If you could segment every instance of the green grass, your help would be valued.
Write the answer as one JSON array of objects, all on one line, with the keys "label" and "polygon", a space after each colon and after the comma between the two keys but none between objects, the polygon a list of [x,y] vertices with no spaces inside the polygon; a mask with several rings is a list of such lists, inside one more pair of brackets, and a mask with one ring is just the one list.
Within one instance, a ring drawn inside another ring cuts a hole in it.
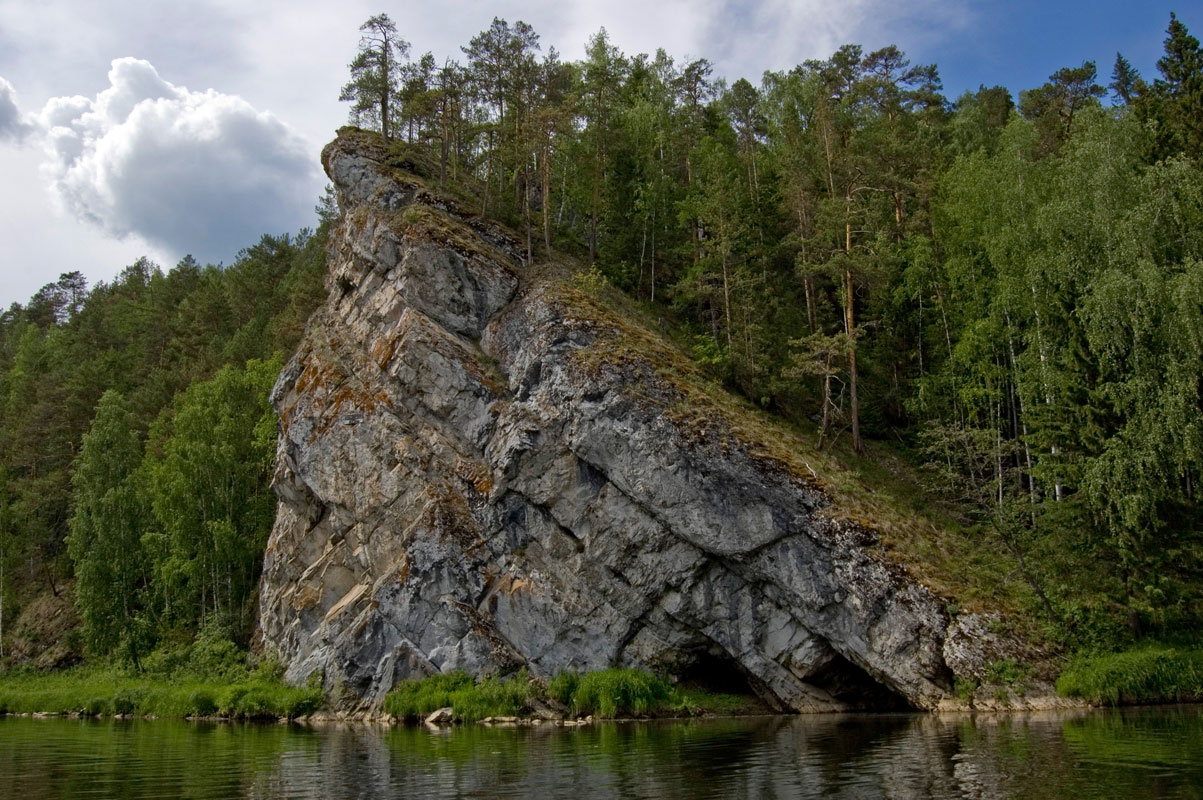
[{"label": "green grass", "polygon": [[441,708],[451,707],[457,717],[465,721],[475,721],[492,716],[517,716],[530,711],[530,702],[534,697],[532,685],[524,672],[505,680],[493,677],[476,680],[466,673],[460,671],[431,676],[425,679],[402,681],[385,698],[384,708],[387,713],[400,718],[419,719]]},{"label": "green grass", "polygon": [[252,672],[235,683],[212,682],[193,678],[181,680],[128,672],[108,667],[83,667],[60,672],[11,671],[0,675],[0,713],[78,713],[88,715],[132,714],[164,717],[219,716],[233,719],[292,718],[309,714],[319,707],[322,699],[320,689],[287,686],[270,676]]},{"label": "green grass", "polygon": [[605,718],[612,718],[620,716],[648,716],[660,711],[671,710],[680,699],[667,681],[638,670],[608,669],[582,675],[572,695],[572,707],[578,715],[594,715]]},{"label": "green grass", "polygon": [[1079,655],[1070,662],[1057,681],[1058,691],[1064,695],[1110,705],[1203,700],[1203,648],[1182,647],[1167,645],[1150,645],[1118,653],[1098,655]]},{"label": "green grass", "polygon": [[491,717],[528,716],[537,706],[551,706],[568,716],[581,717],[590,715],[603,718],[667,716],[727,715],[743,713],[758,705],[745,697],[709,693],[701,690],[676,688],[665,680],[639,670],[608,669],[589,673],[561,672],[547,683],[530,679],[524,671],[506,679],[491,677],[477,680],[463,672],[444,673],[419,680],[403,681],[386,696],[384,708],[388,714],[411,721],[418,720],[441,708],[450,707],[457,719],[469,722]]}]

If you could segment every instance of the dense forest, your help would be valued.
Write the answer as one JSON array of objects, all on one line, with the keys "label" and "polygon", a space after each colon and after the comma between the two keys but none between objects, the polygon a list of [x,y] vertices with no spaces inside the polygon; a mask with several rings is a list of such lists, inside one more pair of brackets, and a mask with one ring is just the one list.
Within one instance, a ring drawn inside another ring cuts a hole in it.
[{"label": "dense forest", "polygon": [[[428,159],[448,191],[470,189],[482,213],[520,231],[529,263],[568,253],[641,304],[725,385],[857,458],[867,439],[887,443],[915,464],[927,491],[955,515],[964,538],[1004,550],[1031,597],[1026,611],[1067,647],[1114,647],[1136,638],[1192,630],[1203,617],[1203,384],[1203,47],[1172,15],[1156,77],[1144,78],[1118,53],[1108,86],[1093,61],[1065,67],[1017,98],[997,85],[947,99],[935,65],[914,65],[895,46],[868,52],[853,44],[755,83],[719,79],[705,58],[681,64],[664,52],[627,56],[599,30],[579,62],[566,62],[527,25],[497,19],[463,48],[463,62],[417,57],[386,14],[368,19],[341,98],[351,104],[351,120]],[[134,662],[155,647],[215,625],[244,646],[252,632],[257,574],[275,505],[269,488],[276,428],[265,394],[323,293],[326,231],[338,212],[328,195],[317,232],[265,238],[225,268],[183,261],[168,273],[142,260],[91,289],[73,272],[0,315],[0,586],[6,623],[31,595],[73,587],[87,649]]]}]

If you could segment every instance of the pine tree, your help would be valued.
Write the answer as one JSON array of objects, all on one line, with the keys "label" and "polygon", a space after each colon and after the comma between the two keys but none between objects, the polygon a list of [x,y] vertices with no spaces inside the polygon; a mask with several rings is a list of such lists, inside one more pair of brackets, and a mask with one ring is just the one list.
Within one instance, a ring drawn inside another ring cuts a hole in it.
[{"label": "pine tree", "polygon": [[360,28],[362,35],[359,45],[359,51],[350,64],[351,80],[342,89],[339,100],[352,103],[351,118],[357,124],[377,125],[386,140],[390,138],[394,99],[402,79],[402,67],[409,50],[409,43],[399,37],[395,24],[385,13],[370,17]]}]

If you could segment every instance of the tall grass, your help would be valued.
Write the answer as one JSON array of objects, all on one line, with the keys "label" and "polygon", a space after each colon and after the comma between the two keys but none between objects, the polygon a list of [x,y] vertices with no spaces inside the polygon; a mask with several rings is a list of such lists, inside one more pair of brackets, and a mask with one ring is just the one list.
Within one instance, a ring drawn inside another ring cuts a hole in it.
[{"label": "tall grass", "polygon": [[412,719],[424,717],[441,708],[451,707],[457,717],[466,721],[474,721],[492,716],[517,716],[531,711],[530,703],[539,695],[523,671],[505,681],[491,676],[477,681],[466,673],[458,671],[431,676],[425,679],[403,681],[386,696],[384,708],[387,713],[401,718]]},{"label": "tall grass", "polygon": [[1072,660],[1057,681],[1058,691],[1063,695],[1082,698],[1092,702],[1112,705],[1203,700],[1203,648],[1189,648],[1166,645],[1152,645],[1119,653],[1100,655],[1081,655]]},{"label": "tall grass", "polygon": [[679,699],[671,686],[664,680],[638,670],[608,669],[582,675],[572,695],[572,707],[579,714],[594,714],[600,717],[612,718],[620,715],[645,716],[661,710],[670,710]]}]

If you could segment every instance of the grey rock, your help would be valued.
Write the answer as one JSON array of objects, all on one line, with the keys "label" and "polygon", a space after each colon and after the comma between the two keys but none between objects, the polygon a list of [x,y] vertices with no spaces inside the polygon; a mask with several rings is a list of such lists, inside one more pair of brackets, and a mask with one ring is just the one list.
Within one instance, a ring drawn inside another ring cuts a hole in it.
[{"label": "grey rock", "polygon": [[265,647],[287,666],[286,678],[301,683],[317,672],[347,711],[375,711],[396,681],[459,669],[475,674],[506,674],[524,666],[533,677],[627,665],[689,678],[735,676],[780,710],[823,711],[868,707],[949,707],[955,669],[981,669],[977,627],[948,617],[941,598],[871,549],[876,534],[824,512],[832,502],[816,480],[767,457],[718,417],[691,425],[670,412],[688,399],[657,371],[654,357],[618,358],[626,326],[565,282],[553,268],[523,268],[516,241],[384,164],[387,155],[363,136],[343,135],[324,150],[323,163],[338,193],[342,217],[333,237],[328,296],[271,394],[282,424],[274,486],[281,504],[266,553],[261,592],[261,627]]}]

